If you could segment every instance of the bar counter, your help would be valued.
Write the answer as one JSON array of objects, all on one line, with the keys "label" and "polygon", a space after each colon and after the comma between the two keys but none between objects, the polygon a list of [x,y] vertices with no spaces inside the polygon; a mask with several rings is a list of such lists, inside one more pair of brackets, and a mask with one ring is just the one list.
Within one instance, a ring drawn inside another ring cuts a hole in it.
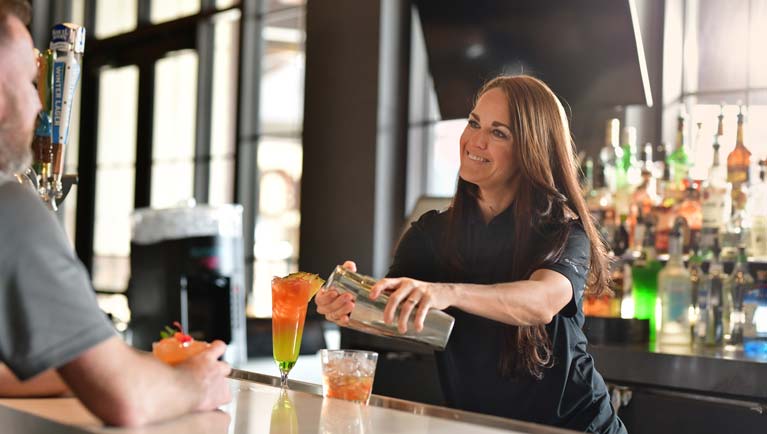
[{"label": "bar counter", "polygon": [[721,348],[693,347],[686,345],[675,346],[651,344],[631,346],[589,345],[589,351],[595,359],[596,367],[606,380],[613,383],[631,385],[643,385],[698,394],[745,400],[761,404],[767,411],[767,359],[746,356],[742,351],[727,351]]},{"label": "bar counter", "polygon": [[91,433],[141,433],[145,434],[178,433],[222,434],[231,433],[253,434],[258,433],[331,433],[358,434],[383,433],[391,434],[404,433],[466,433],[489,434],[507,432],[538,434],[566,434],[570,431],[524,422],[460,411],[375,395],[367,406],[335,399],[322,399],[320,385],[292,381],[287,392],[283,394],[277,378],[250,372],[234,370],[232,376],[233,401],[220,411],[192,414],[170,421],[136,430],[105,427],[74,398],[34,399],[0,399],[0,423],[3,432],[23,433],[28,432],[44,432],[50,434]]},{"label": "bar counter", "polygon": [[727,351],[720,348],[699,348],[687,346],[659,346],[655,345],[633,346],[589,345],[589,351],[594,358],[596,368],[611,387],[613,402],[620,402],[619,414],[631,434],[668,434],[681,432],[759,434],[764,433],[767,420],[767,361],[749,357],[741,352]]}]

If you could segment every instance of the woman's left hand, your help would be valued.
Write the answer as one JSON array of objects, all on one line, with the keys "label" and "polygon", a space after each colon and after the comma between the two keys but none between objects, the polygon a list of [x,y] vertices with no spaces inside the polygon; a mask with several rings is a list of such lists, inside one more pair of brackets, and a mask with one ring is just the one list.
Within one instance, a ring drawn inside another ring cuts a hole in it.
[{"label": "woman's left hand", "polygon": [[369,298],[374,300],[383,292],[389,293],[389,300],[384,311],[384,320],[386,324],[392,324],[396,310],[401,305],[398,321],[398,331],[404,334],[407,330],[408,319],[415,309],[414,324],[417,332],[422,331],[424,321],[429,309],[435,309],[442,310],[454,304],[454,298],[455,294],[452,285],[440,283],[431,283],[408,278],[387,278],[379,280],[371,289]]}]

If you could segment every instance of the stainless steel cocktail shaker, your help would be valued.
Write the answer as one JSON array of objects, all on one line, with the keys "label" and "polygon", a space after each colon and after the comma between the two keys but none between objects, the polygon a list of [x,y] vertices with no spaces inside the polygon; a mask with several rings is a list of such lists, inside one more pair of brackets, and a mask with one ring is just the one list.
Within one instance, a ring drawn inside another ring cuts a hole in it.
[{"label": "stainless steel cocktail shaker", "polygon": [[[427,313],[422,331],[417,333],[411,316],[406,334],[402,334],[397,330],[396,321],[390,325],[384,323],[383,315],[384,309],[388,301],[388,297],[382,294],[375,301],[369,298],[370,289],[377,281],[371,277],[356,273],[339,266],[337,266],[326,281],[325,288],[335,288],[339,293],[350,293],[355,299],[355,306],[350,317],[349,328],[375,335],[404,340],[410,342],[427,345],[438,350],[444,350],[447,343],[454,324],[454,318],[441,311],[432,309]],[[394,317],[399,316],[399,307]]]}]

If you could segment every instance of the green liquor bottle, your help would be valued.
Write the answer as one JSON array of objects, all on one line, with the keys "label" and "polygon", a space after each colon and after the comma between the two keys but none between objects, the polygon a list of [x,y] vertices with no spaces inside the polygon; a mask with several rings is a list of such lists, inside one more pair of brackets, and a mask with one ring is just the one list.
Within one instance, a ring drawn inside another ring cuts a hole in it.
[{"label": "green liquor bottle", "polygon": [[670,169],[672,181],[678,189],[684,190],[683,184],[688,175],[690,167],[690,160],[687,152],[685,122],[685,116],[683,112],[678,117],[678,121],[675,148],[667,158]]},{"label": "green liquor bottle", "polygon": [[652,221],[647,220],[646,225],[642,250],[640,256],[636,259],[632,268],[632,296],[634,303],[634,317],[637,319],[646,319],[650,320],[650,341],[654,343],[656,334],[656,311],[659,306],[657,298],[658,292],[658,275],[663,265],[657,259],[655,247],[655,239]]}]

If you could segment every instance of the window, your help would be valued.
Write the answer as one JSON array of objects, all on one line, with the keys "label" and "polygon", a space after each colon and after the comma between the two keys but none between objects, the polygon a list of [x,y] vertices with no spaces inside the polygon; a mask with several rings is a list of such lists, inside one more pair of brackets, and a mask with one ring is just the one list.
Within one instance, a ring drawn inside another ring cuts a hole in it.
[{"label": "window", "polygon": [[[235,172],[259,174],[249,190],[240,181],[239,200],[256,214],[243,224],[254,239],[252,246],[245,246],[247,268],[255,269],[248,306],[249,315],[271,316],[270,278],[295,271],[298,263],[299,189],[301,176],[304,72],[305,0],[267,0],[263,2],[180,0],[75,0],[76,15],[88,22],[96,41],[87,47],[83,93],[90,108],[82,113],[95,128],[84,129],[79,138],[81,149],[73,151],[68,162],[73,171],[79,169],[84,185],[70,214],[78,207],[75,238],[78,252],[91,270],[97,292],[124,292],[130,273],[130,215],[135,208],[174,206],[192,197],[215,206],[235,202]],[[253,46],[239,47],[243,7],[257,4],[264,9],[250,18],[262,32],[263,45],[258,45],[260,71],[240,78],[241,49],[253,50]],[[243,104],[260,105],[258,127],[242,136],[238,135],[238,95],[241,82],[244,89],[258,82],[260,100]],[[205,4],[214,4],[218,11],[203,11]],[[96,163],[94,171],[87,158],[95,154]],[[154,29],[162,29],[163,37],[157,38]]]},{"label": "window", "polygon": [[235,148],[236,116],[238,67],[239,35],[239,28],[240,10],[235,10],[231,12],[219,14],[215,21],[215,43],[213,69],[213,91],[211,133],[211,153],[209,191],[208,202],[212,205],[232,203],[234,198]]},{"label": "window", "polygon": [[96,21],[94,34],[99,40],[123,33],[129,32],[135,29],[137,24],[138,10],[137,0],[95,0]]},{"label": "window", "polygon": [[418,200],[424,196],[449,198],[454,195],[460,166],[459,139],[466,124],[466,119],[442,119],[439,109],[434,84],[429,74],[428,59],[425,40],[418,13],[413,10],[412,17],[411,49],[410,58],[410,115],[408,131],[408,148],[407,176],[408,182],[406,195],[405,218],[415,219],[420,216],[410,214],[424,212],[418,205]]},{"label": "window", "polygon": [[[97,42],[86,47],[83,83],[83,95],[96,94],[99,98],[88,102],[96,111],[88,124],[96,127],[83,130],[78,140],[85,146],[70,155],[69,164],[86,179],[86,194],[77,194],[77,207],[84,205],[86,212],[78,213],[75,234],[79,254],[91,269],[96,291],[121,292],[127,288],[130,271],[130,216],[135,208],[146,207],[160,208],[176,206],[193,198],[218,204],[232,203],[234,196],[234,176],[238,48],[240,12],[236,1],[216,2],[231,9],[217,13],[200,13],[201,0],[155,0],[148,2],[133,0],[81,0],[80,5],[73,5],[86,20],[91,20]],[[89,167],[77,167],[78,151],[87,155],[93,148],[96,155],[95,173],[89,173]],[[163,26],[164,36],[157,39],[150,28]],[[90,205],[94,209],[92,218],[86,213]]]},{"label": "window", "polygon": [[152,23],[158,23],[170,21],[179,18],[195,14],[200,11],[200,0],[177,0],[173,1],[161,0],[153,0],[151,3],[150,19]]},{"label": "window", "polygon": [[[95,212],[93,254],[93,284],[98,290],[122,291],[126,288],[129,276],[130,218],[134,203],[134,188],[136,153],[136,130],[138,107],[138,86],[139,72],[137,66],[128,66],[120,68],[106,69],[101,72],[99,82],[100,92],[98,122],[97,155]],[[121,101],[115,105],[113,101]]]},{"label": "window", "polygon": [[196,99],[198,56],[194,50],[186,50],[170,53],[155,63],[154,108],[152,159],[151,196],[150,205],[154,208],[166,208],[176,206],[194,197],[193,192],[195,148]]},{"label": "window", "polygon": [[467,119],[456,119],[458,120],[441,121],[434,126],[435,133],[431,151],[429,178],[427,185],[427,194],[431,196],[452,197],[455,193],[456,186],[460,164],[459,139],[466,125]]},{"label": "window", "polygon": [[300,215],[299,206],[302,153],[301,139],[303,119],[304,62],[304,9],[300,2],[270,2],[270,9],[265,16],[264,36],[265,44],[265,55],[262,62],[260,105],[260,118],[262,135],[259,141],[257,161],[259,177],[259,196],[258,213],[255,230],[253,292],[248,308],[249,316],[271,317],[271,279],[275,276],[280,276],[297,271]]}]

